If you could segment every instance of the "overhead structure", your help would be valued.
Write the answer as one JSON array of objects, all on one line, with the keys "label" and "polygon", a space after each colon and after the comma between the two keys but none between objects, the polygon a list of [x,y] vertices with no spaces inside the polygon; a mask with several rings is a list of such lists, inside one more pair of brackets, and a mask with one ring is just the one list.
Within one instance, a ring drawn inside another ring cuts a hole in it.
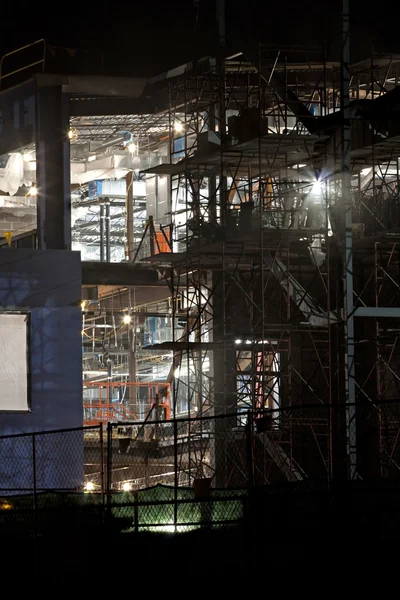
[{"label": "overhead structure", "polygon": [[[85,409],[88,422],[111,420],[123,426],[130,422],[139,436],[141,422],[165,417],[156,434],[168,460],[168,440],[179,437],[182,467],[178,483],[190,484],[199,477],[211,477],[217,486],[242,485],[243,455],[250,430],[253,434],[254,482],[392,476],[400,467],[398,391],[400,356],[398,345],[400,200],[399,185],[400,132],[398,127],[400,56],[377,56],[356,65],[349,64],[347,28],[342,63],[327,62],[320,48],[281,48],[265,45],[228,54],[221,11],[220,34],[224,49],[219,56],[188,64],[152,79],[38,74],[23,85],[25,106],[33,96],[42,138],[34,133],[29,111],[16,139],[14,127],[6,126],[4,140],[18,139],[12,153],[1,156],[0,189],[5,233],[12,233],[11,246],[30,243],[46,249],[70,247],[80,251],[83,263],[82,334]],[[12,86],[1,94],[4,110],[11,110],[18,92]],[[158,482],[165,474],[162,462],[157,471]],[[30,242],[19,234],[30,231]]]}]

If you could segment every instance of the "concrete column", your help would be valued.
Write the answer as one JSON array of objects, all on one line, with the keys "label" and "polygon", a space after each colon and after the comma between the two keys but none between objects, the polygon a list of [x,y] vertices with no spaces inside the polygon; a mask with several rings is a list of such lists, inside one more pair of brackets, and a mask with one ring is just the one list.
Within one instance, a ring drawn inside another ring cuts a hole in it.
[{"label": "concrete column", "polygon": [[44,249],[71,249],[71,213],[70,180],[69,117],[68,97],[62,93],[61,85],[49,87],[38,87],[36,93],[36,183],[38,190],[37,202],[38,218],[38,232],[39,248]]}]

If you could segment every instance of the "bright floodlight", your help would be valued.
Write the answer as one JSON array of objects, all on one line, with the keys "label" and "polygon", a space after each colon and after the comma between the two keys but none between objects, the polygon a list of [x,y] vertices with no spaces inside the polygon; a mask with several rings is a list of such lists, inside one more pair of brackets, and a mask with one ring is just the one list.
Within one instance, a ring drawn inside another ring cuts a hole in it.
[{"label": "bright floodlight", "polygon": [[37,188],[34,186],[32,186],[29,191],[29,195],[32,196],[36,196],[37,194]]},{"label": "bright floodlight", "polygon": [[123,320],[124,324],[129,324],[131,321],[131,316],[129,315],[124,315]]},{"label": "bright floodlight", "polygon": [[69,139],[71,140],[73,138],[74,134],[72,130],[69,130],[68,135]]},{"label": "bright floodlight", "polygon": [[124,482],[122,485],[122,489],[124,492],[128,492],[131,491],[132,488],[131,483],[127,482]]},{"label": "bright floodlight", "polygon": [[136,145],[135,143],[131,143],[128,145],[128,149],[131,154],[134,154],[136,151]]},{"label": "bright floodlight", "polygon": [[321,181],[317,180],[313,183],[312,191],[315,193],[319,193],[321,191],[321,187],[322,185]]},{"label": "bright floodlight", "polygon": [[23,153],[23,158],[24,162],[30,162],[30,153],[26,151],[26,152]]},{"label": "bright floodlight", "polygon": [[95,487],[93,482],[90,481],[85,484],[85,490],[88,491],[93,491]]},{"label": "bright floodlight", "polygon": [[184,128],[182,123],[178,121],[177,120],[174,124],[174,129],[176,133],[178,133],[182,132]]}]

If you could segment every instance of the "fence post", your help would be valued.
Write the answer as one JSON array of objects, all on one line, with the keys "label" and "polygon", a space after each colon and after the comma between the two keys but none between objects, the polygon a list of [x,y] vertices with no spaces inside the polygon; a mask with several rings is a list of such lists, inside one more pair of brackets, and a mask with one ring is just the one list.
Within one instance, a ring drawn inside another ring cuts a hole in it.
[{"label": "fence post", "polygon": [[178,514],[178,486],[179,482],[178,471],[178,454],[177,437],[178,439],[177,432],[177,421],[174,417],[173,424],[174,436],[173,440],[174,446],[174,528],[176,533],[177,528]]},{"label": "fence post", "polygon": [[109,421],[107,424],[107,450],[106,481],[107,510],[108,516],[110,520],[111,514],[111,507],[112,499],[111,495],[112,477],[112,425]]},{"label": "fence post", "polygon": [[104,448],[103,429],[103,425],[104,424],[100,423],[99,428],[99,432],[100,454],[100,479],[101,483],[102,505],[102,519],[104,524],[105,499],[105,488],[104,465]]},{"label": "fence post", "polygon": [[36,437],[34,433],[32,435],[32,456],[33,478],[33,482],[34,504],[34,512],[35,532],[35,536],[39,535],[38,534],[38,517],[37,512],[38,508],[37,497],[37,480],[36,467],[37,469],[36,460]]},{"label": "fence post", "polygon": [[248,417],[245,429],[246,433],[246,457],[247,461],[248,481],[248,485],[249,489],[253,489],[255,482],[254,457],[253,438],[253,423],[252,414],[250,410],[248,412]]},{"label": "fence post", "polygon": [[139,513],[138,506],[139,498],[137,489],[134,493],[134,522],[135,532],[137,533],[139,530]]}]

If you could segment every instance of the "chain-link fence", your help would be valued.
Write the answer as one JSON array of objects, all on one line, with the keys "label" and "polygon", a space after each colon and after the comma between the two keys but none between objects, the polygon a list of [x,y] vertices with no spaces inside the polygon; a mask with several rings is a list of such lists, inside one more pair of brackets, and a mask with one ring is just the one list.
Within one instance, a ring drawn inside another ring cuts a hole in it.
[{"label": "chain-link fence", "polygon": [[[0,526],[3,532],[11,531],[14,535],[19,530],[26,535],[64,526],[71,526],[71,514],[75,519],[82,517],[86,520],[89,513],[96,518],[101,518],[104,494],[104,456],[103,433],[101,426],[5,436],[0,436]],[[89,499],[86,492],[97,490],[101,493]]]},{"label": "chain-link fence", "polygon": [[269,411],[263,414],[227,415],[165,421],[152,421],[121,426],[110,424],[108,431],[108,483],[110,492],[137,490],[151,487],[158,484],[193,487],[198,481],[207,481],[207,485],[215,489],[233,489],[284,481],[298,481],[306,479],[328,479],[330,473],[331,453],[330,439],[331,435],[330,414],[326,407],[318,406],[299,410]]},{"label": "chain-link fence", "polygon": [[[332,480],[332,471],[346,470],[346,428],[347,406],[332,411],[332,407],[315,405],[253,413],[246,413],[165,420],[102,425],[74,429],[5,436],[0,436],[0,526],[15,531],[16,526],[30,532],[40,531],[56,526],[75,526],[83,519],[97,523],[112,523],[121,531],[184,531],[201,527],[225,527],[242,522],[251,490],[274,484],[319,482],[324,485]],[[365,465],[387,478],[396,476],[398,447],[396,433],[397,413],[394,408],[385,406],[379,411],[357,406],[358,428],[353,443],[357,450],[357,467],[361,473]],[[359,424],[366,423],[364,431]],[[394,413],[396,419],[388,419]]]}]

